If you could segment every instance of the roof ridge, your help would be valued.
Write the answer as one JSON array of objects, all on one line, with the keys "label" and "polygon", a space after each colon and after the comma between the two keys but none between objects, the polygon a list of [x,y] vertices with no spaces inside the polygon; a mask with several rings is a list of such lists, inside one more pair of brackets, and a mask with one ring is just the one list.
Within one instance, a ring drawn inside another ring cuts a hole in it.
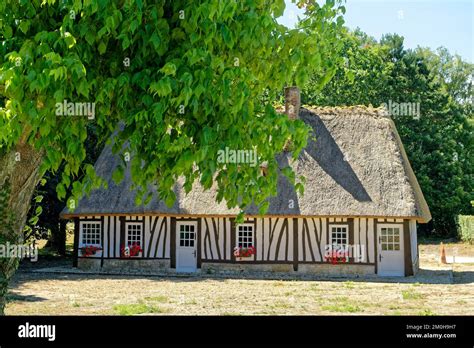
[{"label": "roof ridge", "polygon": [[389,115],[386,109],[382,106],[378,107],[362,105],[344,106],[327,106],[307,105],[303,105],[302,108],[310,112],[325,114],[332,114],[343,115],[345,114],[354,116],[352,115],[359,113],[366,115],[369,115],[381,117],[388,117]]}]

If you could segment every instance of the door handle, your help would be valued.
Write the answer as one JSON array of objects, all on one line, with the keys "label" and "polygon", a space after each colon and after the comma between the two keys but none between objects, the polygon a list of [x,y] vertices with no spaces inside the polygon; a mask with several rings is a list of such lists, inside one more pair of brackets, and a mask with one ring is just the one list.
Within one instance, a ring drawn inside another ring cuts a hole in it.
[{"label": "door handle", "polygon": [[196,250],[194,250],[193,253],[194,257],[196,257]]},{"label": "door handle", "polygon": [[379,260],[381,263],[382,256],[383,255],[379,254]]}]

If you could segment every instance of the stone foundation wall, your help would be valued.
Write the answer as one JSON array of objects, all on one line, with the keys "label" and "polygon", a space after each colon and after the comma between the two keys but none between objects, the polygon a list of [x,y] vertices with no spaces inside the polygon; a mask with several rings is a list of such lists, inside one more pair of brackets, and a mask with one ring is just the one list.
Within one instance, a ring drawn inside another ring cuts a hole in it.
[{"label": "stone foundation wall", "polygon": [[101,267],[101,261],[100,259],[88,258],[79,258],[78,261],[77,267],[82,270],[93,271],[100,271]]},{"label": "stone foundation wall", "polygon": [[294,274],[293,265],[291,264],[250,264],[242,262],[243,263],[210,263],[206,262],[201,265],[201,271],[203,274],[224,273],[247,273],[262,272],[279,273],[283,273]]},{"label": "stone foundation wall", "polygon": [[157,273],[174,273],[174,269],[170,269],[170,259],[157,259],[153,260],[143,259],[145,260],[137,259],[132,260],[126,259],[104,259],[102,268],[100,259],[83,259],[78,259],[78,268],[83,270],[94,271],[110,271],[127,273],[130,272]]},{"label": "stone foundation wall", "polygon": [[343,277],[375,275],[375,267],[372,265],[356,265],[352,264],[348,265],[340,264],[336,265],[328,264],[298,264],[298,271],[294,271],[292,264],[254,264],[238,263],[234,264],[230,263],[206,263],[208,262],[202,264],[201,269],[202,274],[259,274],[276,274],[292,276],[303,276],[307,275],[314,276],[338,276]]},{"label": "stone foundation wall", "polygon": [[[293,269],[293,264],[274,263],[264,264],[234,263],[223,263],[203,262],[197,273],[208,274],[248,274],[248,275],[261,273],[276,274],[284,274],[288,276],[308,275],[335,276],[352,276],[375,275],[375,268],[373,265],[339,264],[335,265],[329,264],[299,264],[296,273]],[[87,259],[83,258],[78,260],[78,268],[84,270],[102,272],[137,273],[175,274],[177,270],[170,268],[170,259],[141,260],[137,259],[132,260],[126,259],[104,259],[102,268],[100,259]]]},{"label": "stone foundation wall", "polygon": [[334,264],[298,264],[298,273],[305,274],[319,275],[338,276],[370,275],[375,275],[375,266],[371,265],[342,264],[332,265]]}]

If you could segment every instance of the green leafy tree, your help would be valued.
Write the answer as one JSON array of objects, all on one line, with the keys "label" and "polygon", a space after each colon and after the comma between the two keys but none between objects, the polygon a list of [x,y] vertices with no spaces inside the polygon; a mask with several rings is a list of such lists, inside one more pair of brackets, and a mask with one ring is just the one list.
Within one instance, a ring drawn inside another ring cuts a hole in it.
[{"label": "green leafy tree", "polygon": [[389,82],[389,74],[394,64],[386,61],[388,54],[388,47],[380,45],[373,39],[358,29],[353,32],[351,32],[346,29],[344,33],[342,42],[344,58],[343,63],[335,72],[334,77],[327,83],[323,89],[316,88],[316,80],[319,76],[314,75],[310,78],[310,82],[306,86],[302,95],[303,103],[318,105],[344,106],[359,105],[379,105],[386,101],[384,93]]},{"label": "green leafy tree", "polygon": [[460,104],[472,107],[474,100],[474,90],[473,86],[474,80],[474,64],[464,61],[458,54],[452,55],[445,47],[440,47],[434,52],[428,48],[424,48],[418,47],[415,51],[417,56],[421,56],[429,68],[434,80],[440,84],[445,92],[452,97],[454,101],[459,102]]},{"label": "green leafy tree", "polygon": [[[158,196],[170,205],[175,199],[172,188],[178,177],[186,177],[185,189],[189,190],[197,179],[205,188],[218,185],[218,200],[225,199],[229,207],[246,207],[253,201],[265,212],[265,199],[276,192],[278,168],[275,157],[290,140],[295,157],[305,145],[309,131],[302,121],[292,121],[276,112],[272,103],[285,85],[305,84],[311,71],[320,76],[319,86],[330,79],[339,61],[339,36],[344,8],[333,0],[320,5],[314,0],[298,1],[306,12],[297,29],[289,29],[277,23],[285,8],[285,0],[265,1],[235,1],[133,0],[113,1],[41,0],[21,1],[6,0],[0,4],[0,178],[12,178],[7,210],[16,214],[13,230],[20,234],[24,226],[30,200],[37,182],[46,171],[56,172],[64,164],[61,180],[56,189],[59,197],[72,207],[82,195],[103,183],[95,174],[92,164],[81,165],[86,157],[87,122],[95,122],[101,135],[108,136],[121,124],[114,147],[133,154],[130,162],[132,177],[138,189],[137,203],[146,202],[152,196],[145,196],[145,187],[152,182],[158,183]],[[218,163],[217,151],[226,147],[237,149],[256,149],[260,160],[268,163],[267,176],[262,176],[258,167]],[[79,102],[90,107],[85,117],[77,117]],[[123,177],[125,162],[113,175],[117,181]],[[82,181],[75,181],[82,170],[87,174]],[[295,182],[290,169],[283,171]],[[71,186],[71,196],[66,198],[67,188]],[[67,103],[75,103],[73,111]]]}]

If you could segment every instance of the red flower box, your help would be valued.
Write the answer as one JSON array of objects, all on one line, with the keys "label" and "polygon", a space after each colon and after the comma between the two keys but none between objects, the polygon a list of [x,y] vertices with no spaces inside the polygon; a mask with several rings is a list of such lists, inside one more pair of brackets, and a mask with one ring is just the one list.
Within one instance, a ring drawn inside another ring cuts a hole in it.
[{"label": "red flower box", "polygon": [[126,247],[122,246],[121,249],[121,257],[126,258],[139,256],[139,254],[143,251],[140,245],[136,243],[133,244]]},{"label": "red flower box", "polygon": [[348,261],[349,257],[347,252],[336,251],[332,251],[332,253],[330,256],[326,256],[325,259],[328,262],[333,264],[344,263]]},{"label": "red flower box", "polygon": [[246,248],[236,247],[234,250],[234,256],[243,258],[244,257],[251,257],[251,256],[256,254],[256,250],[254,246],[253,246]]},{"label": "red flower box", "polygon": [[81,255],[87,257],[94,255],[95,255],[97,251],[102,250],[102,248],[97,246],[91,245],[87,245],[80,248],[78,249],[81,251]]}]

